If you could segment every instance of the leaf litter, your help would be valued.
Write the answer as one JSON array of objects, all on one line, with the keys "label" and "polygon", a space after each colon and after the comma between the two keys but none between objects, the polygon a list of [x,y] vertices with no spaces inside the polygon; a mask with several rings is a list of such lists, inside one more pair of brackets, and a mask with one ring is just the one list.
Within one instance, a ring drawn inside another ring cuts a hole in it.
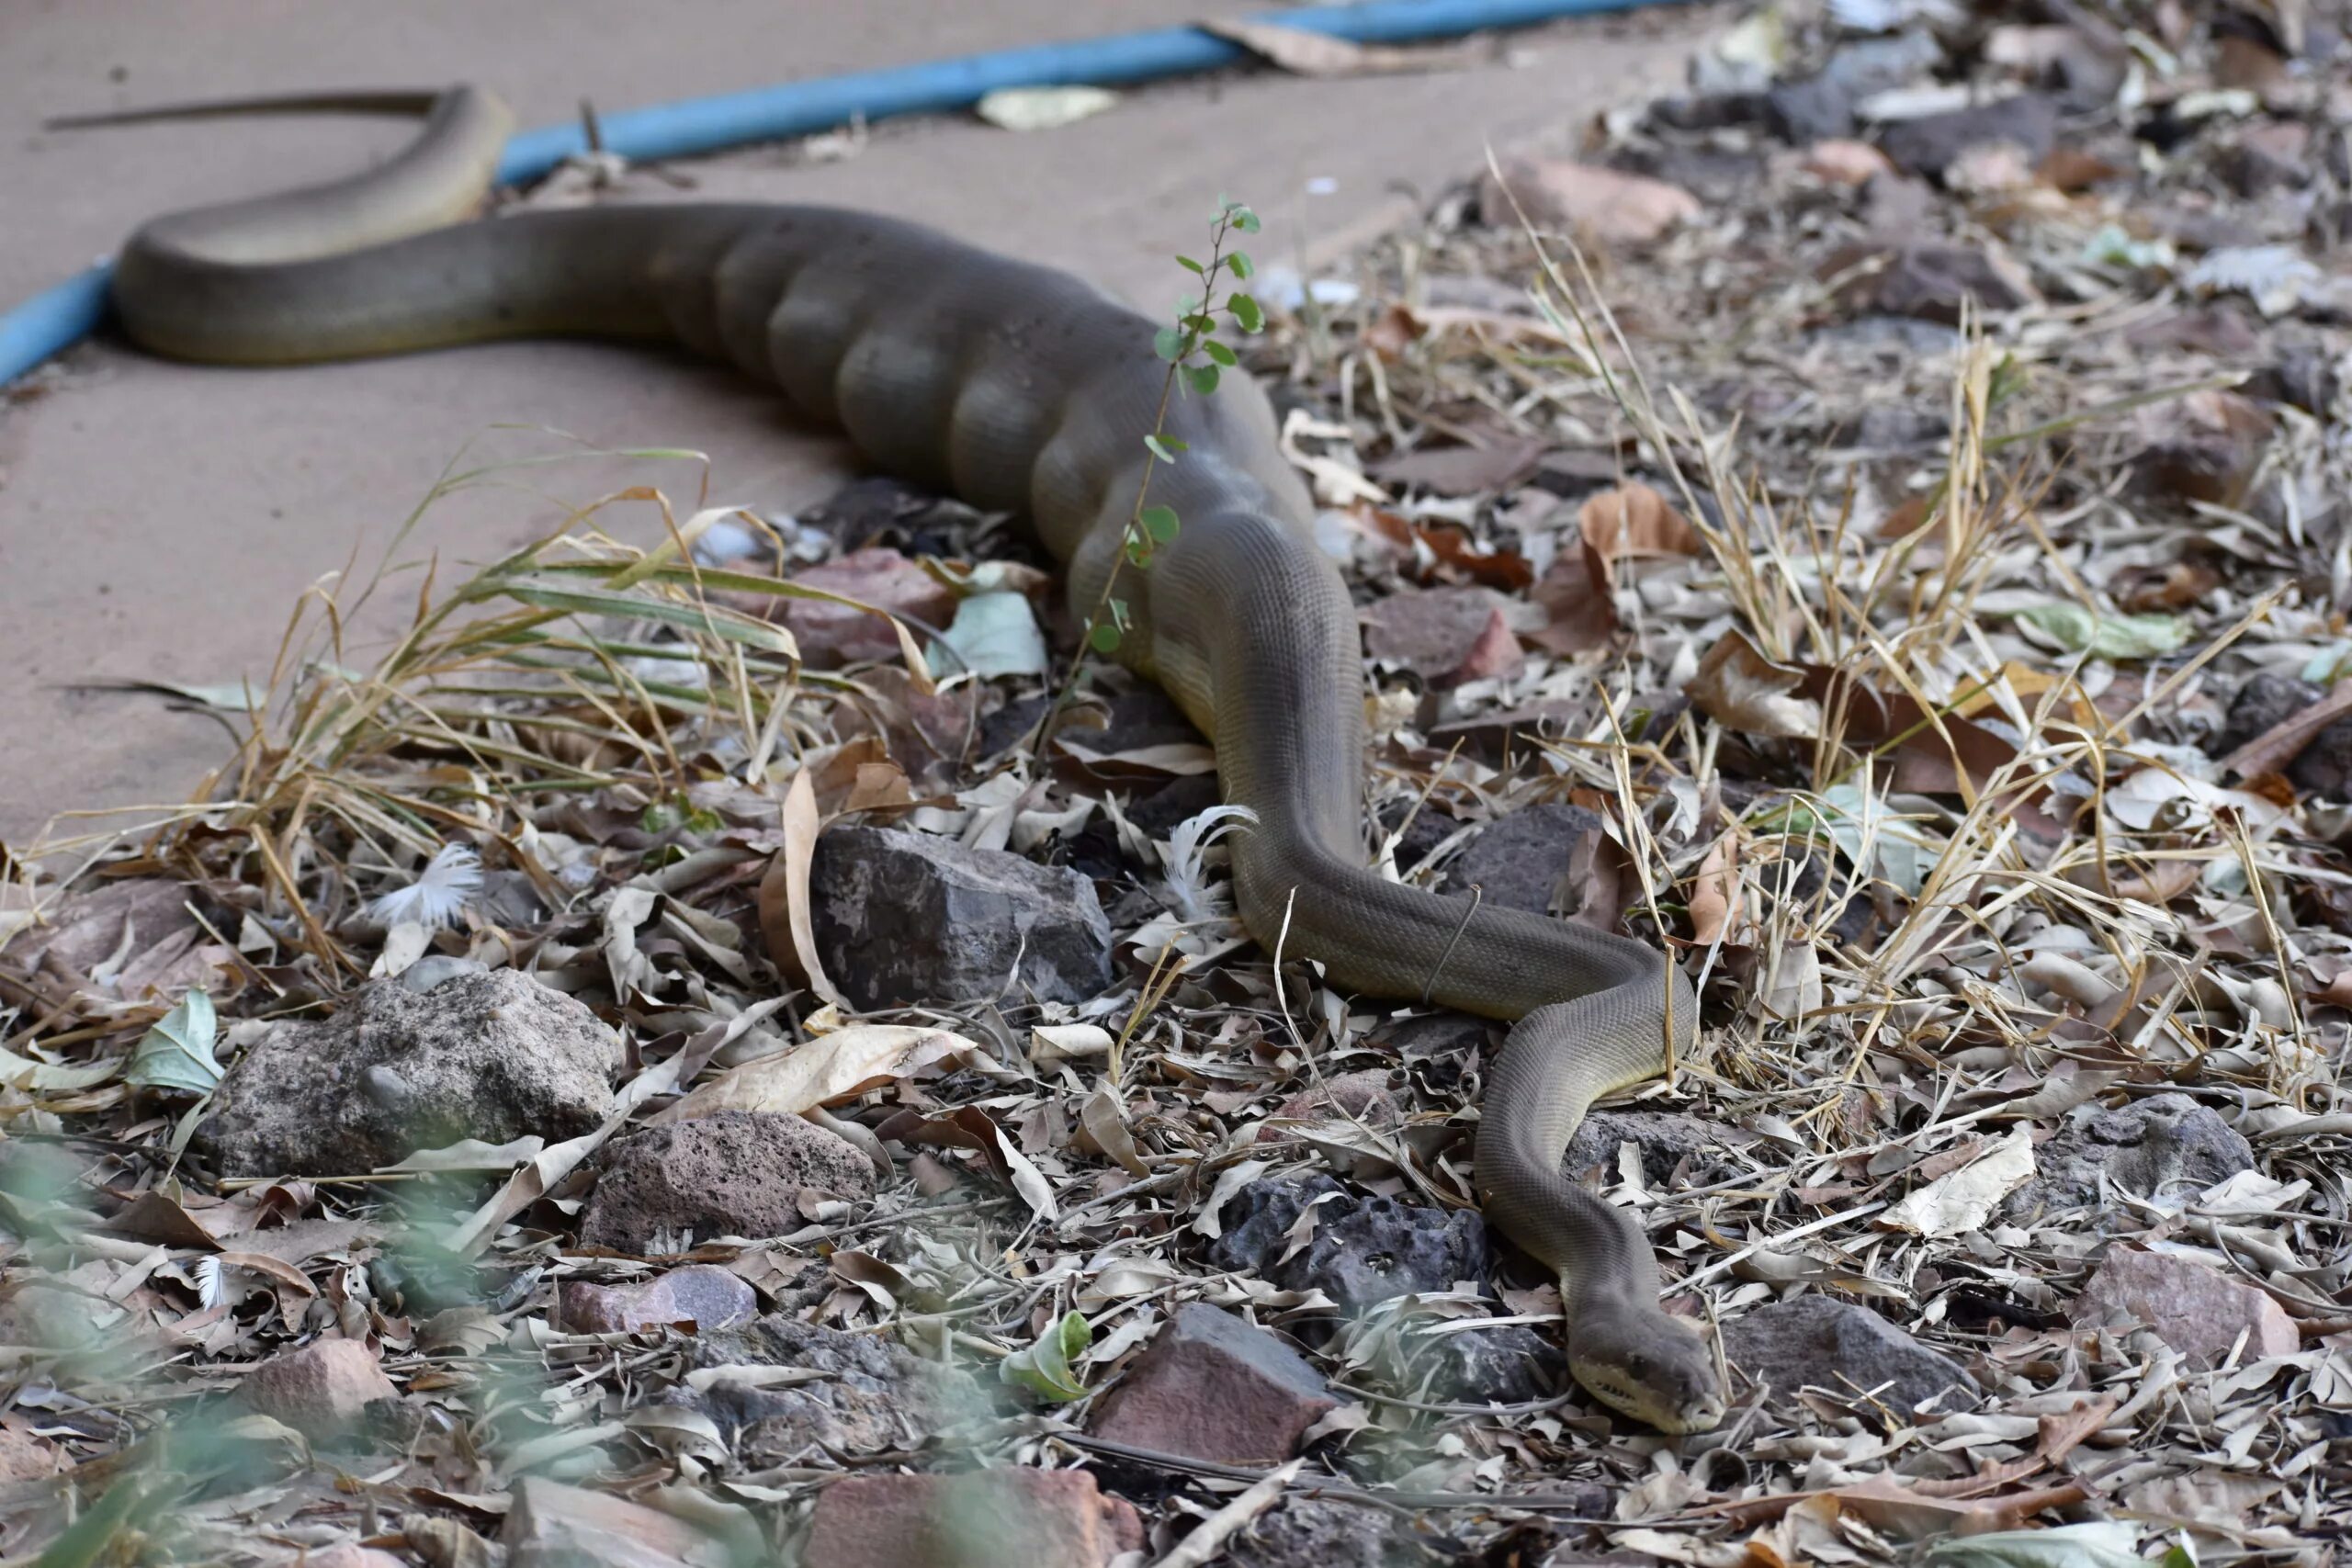
[{"label": "leaf litter", "polygon": [[[364,1538],[429,1562],[477,1561],[529,1473],[582,1483],[789,1550],[827,1482],[874,1465],[1086,1464],[1145,1511],[1152,1555],[1192,1562],[1250,1541],[1284,1498],[1376,1498],[1418,1561],[1908,1562],[2326,1561],[2352,1513],[2352,1312],[2342,1061],[2352,1020],[2352,742],[2335,732],[2346,670],[2339,156],[2265,164],[2278,125],[2333,134],[2352,80],[2323,9],[2069,8],[2052,19],[1879,5],[1770,12],[1700,62],[1697,94],[1610,114],[1567,167],[1479,171],[1282,319],[1253,367],[1293,391],[1283,442],[1327,508],[1317,527],[1376,623],[1415,595],[1489,595],[1459,648],[1367,662],[1377,864],[1416,885],[1511,896],[1480,840],[1530,808],[1584,812],[1621,876],[1537,875],[1532,908],[1590,886],[1702,983],[1699,1048],[1600,1120],[1577,1174],[1635,1214],[1660,1252],[1671,1306],[1724,1326],[1736,1406],[1720,1432],[1675,1441],[1623,1427],[1557,1378],[1527,1399],[1460,1398],[1441,1351],[1514,1325],[1557,1334],[1552,1283],[1507,1251],[1485,1277],[1338,1313],[1326,1277],[1283,1286],[1340,1205],[1310,1202],[1251,1269],[1214,1263],[1267,1178],[1334,1175],[1347,1193],[1464,1207],[1485,1028],[1331,990],[1249,943],[1233,920],[1200,739],[1117,674],[1101,674],[1043,762],[1024,744],[1071,639],[985,518],[919,496],[854,537],[718,507],[681,518],[650,485],[581,505],[563,531],[418,602],[412,628],[372,663],[341,646],[337,604],[309,603],[226,770],[141,834],[56,837],[8,857],[0,915],[8,1492],[0,1553],[67,1562],[139,1548],[258,1562]],[[587,1005],[625,1047],[612,1114],[584,1134],[430,1147],[384,1169],[221,1179],[195,1129],[221,1068],[278,1025],[342,1007],[368,978],[460,960],[525,970]],[[826,830],[868,821],[1083,870],[1113,918],[1113,983],[1077,1004],[1005,994],[857,1014],[820,956],[811,867]],[[702,1265],[725,1269],[770,1314],[994,1375],[951,1416],[883,1441],[757,1452],[662,1391],[819,1386],[815,1368],[703,1363],[679,1327],[577,1333],[558,1306],[570,1285],[643,1283]],[[628,1254],[578,1239],[598,1159],[616,1139],[749,1110],[807,1117],[880,1160],[872,1196],[804,1201],[797,1230]],[[1290,1465],[1238,1467],[1091,1438],[1088,1416],[1185,1301],[1232,1307],[1302,1343],[1342,1404]],[[343,1472],[229,1396],[257,1368],[322,1336],[366,1345],[402,1395]],[[1757,1360],[1738,1326],[1816,1299],[1963,1371],[1972,1393],[1903,1402],[1894,1360]],[[1965,133],[1936,77],[2064,106],[2051,148]],[[903,619],[788,570],[893,547],[947,597],[872,556],[820,583],[892,585]],[[2153,1326],[2185,1302],[2228,1314],[2217,1351],[2169,1344]],[[2131,1262],[2133,1311],[2084,1311],[2114,1260]]]}]

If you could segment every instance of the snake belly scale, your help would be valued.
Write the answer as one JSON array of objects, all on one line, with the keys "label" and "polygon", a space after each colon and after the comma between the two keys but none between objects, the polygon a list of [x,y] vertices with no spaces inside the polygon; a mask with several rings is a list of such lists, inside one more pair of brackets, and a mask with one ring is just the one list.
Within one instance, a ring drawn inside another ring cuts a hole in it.
[{"label": "snake belly scale", "polygon": [[[496,98],[465,86],[441,93],[280,103],[424,113],[424,129],[401,154],[353,179],[156,219],[137,231],[118,261],[113,302],[130,338],[160,355],[211,363],[282,364],[401,352],[517,335],[577,334],[682,344],[774,386],[800,414],[840,429],[877,467],[988,509],[1024,513],[1065,568],[1072,604],[1093,604],[1120,550],[1164,376],[1149,321],[1064,273],[969,247],[918,225],[853,211],[798,206],[618,205],[465,221],[488,188],[510,121]],[[1565,1145],[1594,1099],[1657,1075],[1692,1039],[1696,999],[1678,966],[1633,939],[1386,882],[1367,868],[1362,836],[1364,715],[1356,614],[1336,568],[1312,541],[1310,499],[1280,452],[1270,402],[1246,377],[1229,377],[1215,395],[1175,400],[1165,433],[1188,444],[1182,461],[1153,475],[1151,497],[1180,513],[1182,530],[1125,591],[1134,622],[1116,657],[1165,689],[1214,742],[1224,796],[1255,814],[1231,851],[1240,917],[1257,940],[1320,961],[1340,987],[1436,1002],[1514,1024],[1487,1079],[1475,1147],[1476,1189],[1490,1223],[1560,1276],[1574,1375],[1606,1404],[1670,1432],[1706,1430],[1722,1419],[1722,1381],[1706,1337],[1660,1308],[1656,1262],[1638,1225],[1562,1175]]]}]

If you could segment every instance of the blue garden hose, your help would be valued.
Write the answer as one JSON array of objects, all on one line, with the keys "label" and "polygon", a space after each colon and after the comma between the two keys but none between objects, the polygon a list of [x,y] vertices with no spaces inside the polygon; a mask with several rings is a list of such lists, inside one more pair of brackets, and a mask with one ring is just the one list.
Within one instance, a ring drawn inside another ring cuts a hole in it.
[{"label": "blue garden hose", "polygon": [[[598,132],[605,149],[638,161],[705,153],[744,143],[816,133],[848,122],[965,107],[989,92],[1006,87],[1130,83],[1213,69],[1252,59],[1244,47],[1197,28],[1179,27],[986,53],[806,81],[601,115]],[[1633,9],[1663,0],[1369,0],[1363,4],[1310,6],[1265,13],[1253,19],[1360,42],[1396,42],[1527,25],[1569,16]],[[104,261],[0,316],[0,386],[17,378],[94,332],[107,315],[108,266]],[[537,178],[589,146],[582,125],[566,123],[519,132],[507,145],[498,175],[506,184]]]}]

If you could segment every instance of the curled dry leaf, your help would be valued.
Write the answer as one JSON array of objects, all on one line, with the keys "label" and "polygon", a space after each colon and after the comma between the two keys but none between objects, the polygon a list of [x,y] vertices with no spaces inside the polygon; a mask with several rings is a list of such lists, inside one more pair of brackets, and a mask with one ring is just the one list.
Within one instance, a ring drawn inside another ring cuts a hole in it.
[{"label": "curled dry leaf", "polygon": [[1058,1217],[1058,1206],[1044,1176],[987,1112],[978,1106],[965,1106],[943,1117],[928,1117],[914,1110],[901,1111],[884,1122],[876,1131],[881,1138],[937,1146],[964,1148],[977,1152],[994,1176],[1009,1184],[1039,1218],[1050,1221]]},{"label": "curled dry leaf", "polygon": [[2035,1171],[2030,1128],[2021,1124],[1970,1164],[1939,1177],[1913,1190],[1881,1218],[1883,1224],[1933,1238],[1958,1235],[1982,1228],[2002,1199],[2030,1179]]},{"label": "curled dry leaf", "polygon": [[806,767],[794,777],[782,809],[783,841],[762,880],[757,897],[760,922],[768,954],[776,968],[830,1003],[846,1009],[850,1004],[826,976],[814,944],[809,885],[814,846],[820,831],[814,788]]},{"label": "curled dry leaf", "polygon": [[1822,711],[1818,701],[1795,694],[1806,677],[1804,669],[1777,663],[1765,656],[1742,632],[1727,631],[1706,655],[1684,690],[1701,712],[1733,728],[1750,734],[1787,738],[1812,738],[1821,731]]},{"label": "curled dry leaf", "polygon": [[818,1107],[831,1105],[944,1063],[997,1074],[1001,1070],[982,1045],[958,1033],[916,1026],[862,1024],[819,1036],[787,1051],[755,1059],[728,1070],[650,1119],[655,1124],[691,1120],[732,1109],[800,1115]]},{"label": "curled dry leaf", "polygon": [[1713,844],[1695,875],[1688,901],[1695,942],[1704,946],[1721,940],[1738,904],[1741,885],[1736,839],[1728,832]]},{"label": "curled dry leaf", "polygon": [[1578,509],[1576,549],[1564,549],[1546,570],[1532,597],[1546,612],[1549,625],[1530,638],[1553,651],[1568,655],[1606,647],[1620,628],[1612,595],[1618,561],[1696,557],[1704,553],[1704,543],[1695,527],[1657,490],[1641,483],[1631,483],[1592,495]]}]

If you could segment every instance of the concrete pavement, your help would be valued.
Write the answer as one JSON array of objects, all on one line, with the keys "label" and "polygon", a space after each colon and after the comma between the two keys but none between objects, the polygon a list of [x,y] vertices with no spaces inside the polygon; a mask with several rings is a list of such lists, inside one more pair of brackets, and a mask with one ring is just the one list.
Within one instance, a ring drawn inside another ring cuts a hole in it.
[{"label": "concrete pavement", "polygon": [[[596,344],[514,344],[387,361],[273,372],[164,366],[108,344],[87,345],[0,413],[0,840],[23,845],[58,810],[176,801],[228,750],[220,725],[145,696],[74,688],[79,681],[131,677],[207,683],[266,675],[286,617],[304,588],[355,559],[371,565],[444,465],[470,440],[514,453],[533,439],[487,431],[503,423],[553,426],[598,446],[686,446],[708,454],[713,497],[785,510],[823,495],[844,471],[836,444],[785,423],[772,400],[716,368]],[[431,85],[463,77],[497,87],[531,125],[571,115],[582,97],[612,107],[1028,42],[1183,22],[1201,9],[1174,0],[1001,0],[947,6],[908,0],[701,0],[651,8],[625,0],[355,6],[262,0],[198,7],[150,0],[10,0],[0,19],[0,296],[10,303],[85,264],[151,213],[345,172],[400,143],[402,126],[370,120],[232,121],[68,134],[40,131],[44,116],[193,97],[328,86]],[[1250,71],[1127,91],[1111,113],[1057,130],[1015,135],[957,116],[887,125],[852,159],[819,164],[765,147],[672,166],[685,197],[837,202],[919,217],[972,239],[1060,264],[1157,313],[1182,289],[1169,254],[1193,244],[1216,194],[1249,198],[1265,218],[1258,258],[1307,265],[1358,243],[1483,160],[1483,147],[1560,138],[1609,105],[1672,85],[1710,13],[1671,9],[1512,34],[1508,58],[1425,75],[1315,81]],[[439,555],[442,579],[530,537],[559,514],[555,501],[483,491],[437,505],[401,548],[403,560]],[[619,466],[548,476],[550,496],[585,501],[620,479]],[[627,470],[691,502],[700,475],[675,462]]]}]

